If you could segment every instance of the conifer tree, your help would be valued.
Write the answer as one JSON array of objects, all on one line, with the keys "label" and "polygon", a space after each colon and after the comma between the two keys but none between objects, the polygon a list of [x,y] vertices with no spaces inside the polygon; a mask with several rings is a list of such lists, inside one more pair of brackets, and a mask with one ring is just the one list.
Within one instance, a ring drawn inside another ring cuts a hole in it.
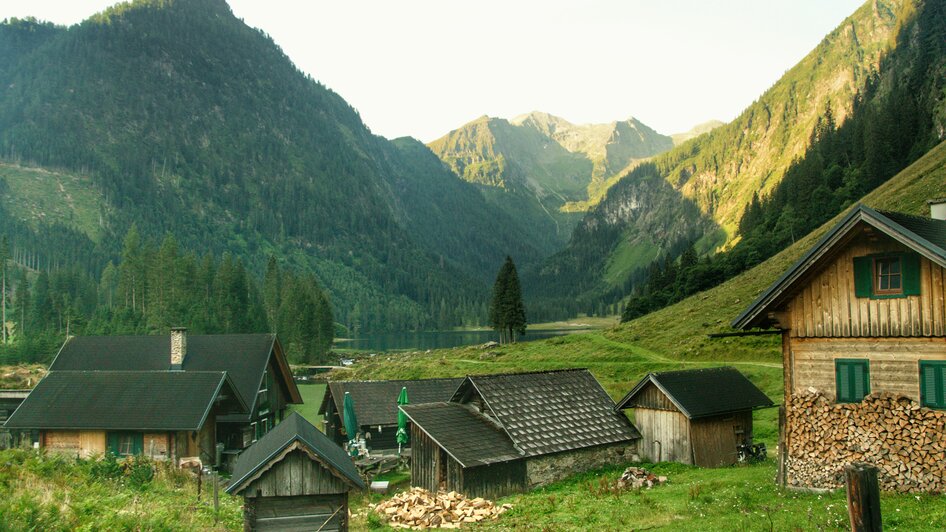
[{"label": "conifer tree", "polygon": [[527,323],[520,285],[516,269],[511,257],[507,256],[497,275],[493,290],[492,302],[490,307],[489,320],[492,327],[500,332],[500,343],[516,342],[516,334],[521,335],[525,333]]}]

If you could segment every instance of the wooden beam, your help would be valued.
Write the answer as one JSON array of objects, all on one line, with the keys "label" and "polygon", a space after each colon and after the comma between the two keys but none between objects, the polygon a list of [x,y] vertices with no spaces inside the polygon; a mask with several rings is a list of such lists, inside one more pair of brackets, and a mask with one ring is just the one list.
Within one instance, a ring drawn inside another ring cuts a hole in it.
[{"label": "wooden beam", "polygon": [[755,336],[767,335],[782,334],[782,329],[766,329],[768,330],[750,331],[729,332],[723,333],[711,333],[707,335],[710,339],[732,337]]}]

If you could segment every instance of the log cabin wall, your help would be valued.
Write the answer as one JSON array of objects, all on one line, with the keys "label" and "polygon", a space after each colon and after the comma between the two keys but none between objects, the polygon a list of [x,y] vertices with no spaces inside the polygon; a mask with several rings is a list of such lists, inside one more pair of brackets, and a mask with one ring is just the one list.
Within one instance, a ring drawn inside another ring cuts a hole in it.
[{"label": "log cabin wall", "polygon": [[946,360],[946,338],[914,338],[831,338],[792,338],[790,345],[791,354],[790,361],[791,366],[790,377],[793,393],[801,393],[813,388],[833,398],[837,397],[835,359],[869,359],[869,370],[870,390],[874,392],[888,392],[902,394],[918,401],[920,394],[919,360]]},{"label": "log cabin wall", "polygon": [[839,252],[830,263],[818,270],[816,274],[805,282],[804,286],[788,303],[790,334],[793,338],[824,337],[946,337],[946,271],[922,256],[919,264],[920,295],[878,299],[855,297],[854,258],[883,253],[912,252],[894,240],[881,235],[873,240],[862,233]]}]

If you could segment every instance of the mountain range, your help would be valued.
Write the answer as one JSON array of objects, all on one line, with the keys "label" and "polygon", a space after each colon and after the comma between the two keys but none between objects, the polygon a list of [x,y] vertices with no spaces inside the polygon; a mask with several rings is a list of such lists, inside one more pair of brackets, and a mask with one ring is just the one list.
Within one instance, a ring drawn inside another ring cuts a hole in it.
[{"label": "mountain range", "polygon": [[223,0],[137,0],[116,6],[68,28],[28,19],[0,23],[0,233],[9,235],[16,263],[34,269],[79,268],[96,277],[120,253],[122,237],[134,223],[148,239],[172,233],[184,248],[235,256],[260,273],[271,255],[284,266],[315,274],[330,296],[340,324],[367,330],[404,330],[482,324],[493,276],[507,254],[519,264],[531,320],[617,311],[660,261],[674,260],[688,247],[704,258],[704,283],[721,281],[775,253],[927,152],[946,135],[946,16],[942,2],[876,0],[865,3],[731,123],[706,123],[685,134],[663,135],[635,119],[580,126],[546,113],[534,112],[510,119],[481,117],[426,145],[409,138],[389,140],[372,134],[346,100],[299,70],[268,36],[237,19]]}]

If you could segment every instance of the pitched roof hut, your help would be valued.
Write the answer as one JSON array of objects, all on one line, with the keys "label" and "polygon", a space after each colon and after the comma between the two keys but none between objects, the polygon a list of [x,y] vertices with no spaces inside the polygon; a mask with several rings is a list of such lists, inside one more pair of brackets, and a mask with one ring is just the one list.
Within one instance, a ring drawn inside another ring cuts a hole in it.
[{"label": "pitched roof hut", "polygon": [[402,388],[407,387],[409,403],[414,404],[448,401],[464,379],[460,378],[440,378],[438,379],[363,381],[336,381],[328,383],[319,412],[325,418],[325,433],[337,443],[341,445],[350,439],[343,433],[344,426],[343,403],[345,392],[349,393],[354,403],[356,419],[365,435],[368,448],[372,450],[397,449],[396,433],[398,420],[397,400]]},{"label": "pitched roof hut", "polygon": [[306,530],[343,531],[348,529],[348,492],[352,489],[365,489],[365,485],[351,459],[343,450],[297,413],[293,412],[282,422],[241,454],[234,465],[232,480],[226,492],[244,497],[244,530]]},{"label": "pitched roof hut", "polygon": [[737,446],[752,443],[752,410],[758,408],[772,406],[772,401],[748,379],[732,367],[715,368],[649,373],[617,404],[616,409],[635,408],[635,423],[643,436],[639,454],[648,461],[673,461],[705,467],[731,465],[737,461]]},{"label": "pitched roof hut", "polygon": [[781,330],[785,413],[780,480],[797,487],[835,488],[844,484],[843,466],[853,461],[867,461],[879,467],[879,481],[884,490],[946,492],[946,439],[930,442],[930,433],[942,436],[946,413],[946,199],[930,201],[931,218],[856,206],[748,306],[731,324],[735,328],[773,327]]},{"label": "pitched roof hut", "polygon": [[467,495],[493,498],[534,488],[585,470],[630,460],[640,434],[623,414],[615,411],[613,401],[587,369],[466,377],[449,401],[400,407],[411,420],[412,453],[412,484],[433,491],[440,489],[455,490]]}]

